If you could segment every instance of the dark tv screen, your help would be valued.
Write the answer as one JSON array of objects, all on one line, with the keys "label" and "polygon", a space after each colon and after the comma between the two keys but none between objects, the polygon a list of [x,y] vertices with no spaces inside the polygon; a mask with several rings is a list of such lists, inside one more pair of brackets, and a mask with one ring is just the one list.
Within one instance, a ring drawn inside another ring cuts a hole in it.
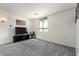
[{"label": "dark tv screen", "polygon": [[24,27],[15,27],[15,33],[18,34],[23,34],[27,33],[26,28]]}]

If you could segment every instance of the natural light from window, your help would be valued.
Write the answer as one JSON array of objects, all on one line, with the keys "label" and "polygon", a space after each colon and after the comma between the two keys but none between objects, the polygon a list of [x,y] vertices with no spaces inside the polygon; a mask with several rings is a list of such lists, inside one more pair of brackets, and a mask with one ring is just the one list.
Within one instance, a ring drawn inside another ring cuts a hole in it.
[{"label": "natural light from window", "polygon": [[40,20],[40,32],[48,32],[48,21],[46,20]]}]

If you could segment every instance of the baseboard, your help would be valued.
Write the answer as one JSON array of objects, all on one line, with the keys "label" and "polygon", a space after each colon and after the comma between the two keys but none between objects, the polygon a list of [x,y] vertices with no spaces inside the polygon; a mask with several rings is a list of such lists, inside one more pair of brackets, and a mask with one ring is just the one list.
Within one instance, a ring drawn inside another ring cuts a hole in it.
[{"label": "baseboard", "polygon": [[0,44],[0,46],[9,45],[7,44],[12,44],[14,42],[7,42],[9,43]]},{"label": "baseboard", "polygon": [[74,48],[76,47],[72,47],[60,44],[53,42],[49,42],[51,41],[44,40],[37,38],[37,40],[39,40],[47,42],[52,44],[56,44],[68,47],[76,49]]}]

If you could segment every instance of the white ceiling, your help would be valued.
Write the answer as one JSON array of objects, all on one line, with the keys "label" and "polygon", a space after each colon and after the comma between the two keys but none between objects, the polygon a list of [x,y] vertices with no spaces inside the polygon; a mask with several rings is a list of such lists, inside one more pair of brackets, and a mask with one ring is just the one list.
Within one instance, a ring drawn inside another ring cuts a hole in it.
[{"label": "white ceiling", "polygon": [[[38,18],[43,16],[50,15],[57,12],[70,8],[72,8],[76,6],[76,4],[74,3],[70,4],[72,3],[5,3],[7,4],[3,3],[5,4],[0,4],[0,10],[4,10],[4,11],[8,12],[8,14],[15,16],[19,17],[17,16],[22,17],[29,19],[33,19]],[[38,13],[38,15],[33,15],[36,13]]]}]

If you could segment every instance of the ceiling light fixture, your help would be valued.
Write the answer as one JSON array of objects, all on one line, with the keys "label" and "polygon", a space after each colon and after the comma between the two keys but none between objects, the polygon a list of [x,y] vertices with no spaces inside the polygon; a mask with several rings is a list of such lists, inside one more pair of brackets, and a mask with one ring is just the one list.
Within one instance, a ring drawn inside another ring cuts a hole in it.
[{"label": "ceiling light fixture", "polygon": [[34,13],[34,15],[38,15],[38,13]]}]

